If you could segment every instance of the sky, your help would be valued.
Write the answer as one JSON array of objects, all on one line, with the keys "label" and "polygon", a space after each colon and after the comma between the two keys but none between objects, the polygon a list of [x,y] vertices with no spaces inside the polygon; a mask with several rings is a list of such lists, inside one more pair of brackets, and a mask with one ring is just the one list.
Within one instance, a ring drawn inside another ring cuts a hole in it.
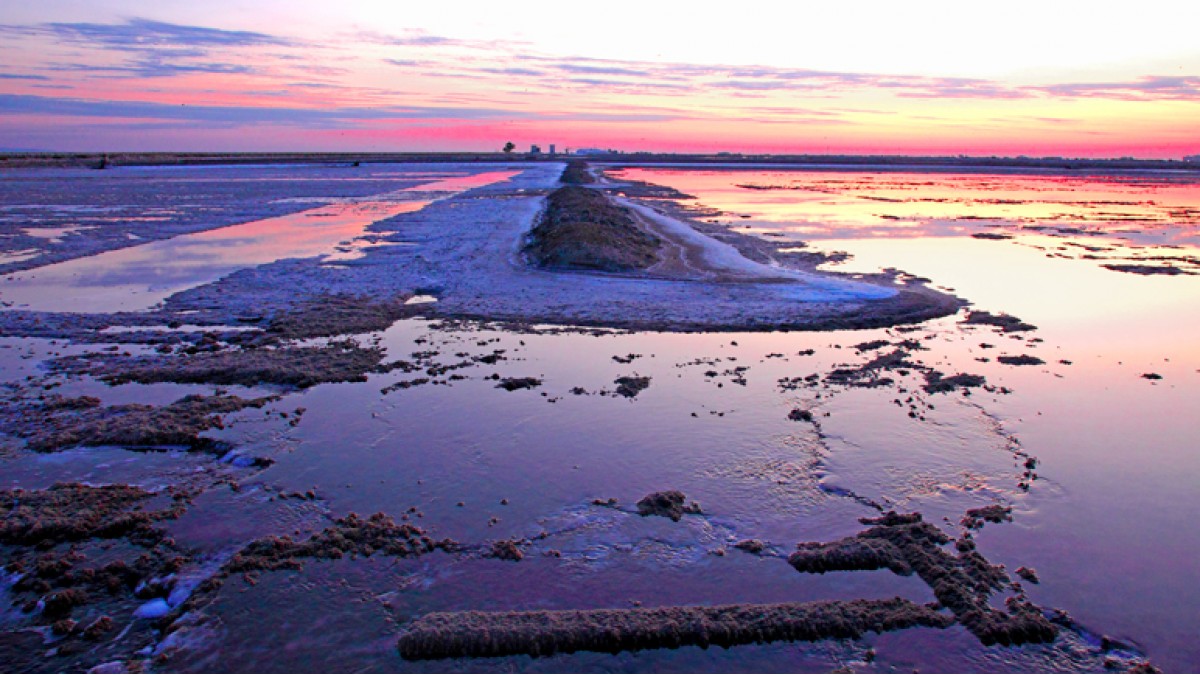
[{"label": "sky", "polygon": [[611,148],[623,151],[1045,156],[1178,158],[1200,152],[1200,2],[851,2],[547,2],[380,2],[232,1],[0,0],[0,151],[495,151],[510,140],[520,147]]}]

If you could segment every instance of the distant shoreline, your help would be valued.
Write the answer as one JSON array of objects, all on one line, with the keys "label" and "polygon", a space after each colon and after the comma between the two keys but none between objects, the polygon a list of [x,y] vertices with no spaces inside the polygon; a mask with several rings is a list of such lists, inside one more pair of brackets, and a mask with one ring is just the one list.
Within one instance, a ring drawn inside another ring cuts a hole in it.
[{"label": "distant shoreline", "polygon": [[784,169],[846,171],[856,170],[929,172],[994,170],[1081,173],[1163,172],[1200,176],[1200,162],[1178,160],[1118,159],[1082,159],[1060,158],[873,155],[740,155],[641,153],[616,153],[585,155],[561,155],[517,153],[191,153],[158,152],[127,153],[0,152],[0,170],[7,168],[99,168],[102,161],[108,166],[166,166],[307,164],[346,165],[384,163],[481,163],[583,160],[613,166],[651,166],[667,168],[686,168],[694,166],[718,166],[729,169],[768,167]]}]

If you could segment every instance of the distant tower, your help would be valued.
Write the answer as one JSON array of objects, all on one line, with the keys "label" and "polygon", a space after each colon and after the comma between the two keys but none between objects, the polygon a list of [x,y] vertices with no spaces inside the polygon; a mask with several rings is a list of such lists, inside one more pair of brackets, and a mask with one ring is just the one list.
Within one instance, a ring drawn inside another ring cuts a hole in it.
[{"label": "distant tower", "polygon": [[536,155],[541,153],[541,149],[539,145],[533,144],[530,149],[530,154]]},{"label": "distant tower", "polygon": [[550,144],[549,147],[549,154],[552,156],[556,155],[556,145],[554,144]]}]

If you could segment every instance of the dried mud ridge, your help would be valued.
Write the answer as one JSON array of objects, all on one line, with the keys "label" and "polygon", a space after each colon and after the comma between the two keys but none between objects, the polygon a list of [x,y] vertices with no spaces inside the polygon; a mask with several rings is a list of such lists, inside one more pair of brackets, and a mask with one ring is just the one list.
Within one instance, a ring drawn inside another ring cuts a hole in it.
[{"label": "dried mud ridge", "polygon": [[1013,586],[1004,568],[992,565],[975,550],[974,542],[965,537],[956,541],[957,555],[950,554],[942,547],[953,541],[939,529],[923,521],[919,514],[898,514],[890,512],[881,517],[860,519],[870,528],[854,536],[828,543],[812,542],[799,544],[787,561],[799,572],[822,573],[831,571],[888,569],[899,575],[907,576],[915,573],[931,588],[941,605],[953,612],[958,621],[986,645],[997,644],[1012,645],[1053,641],[1057,634],[1057,627],[1045,617],[1041,609],[1026,600],[1022,590],[1006,601],[1007,611],[996,610],[987,603],[990,595]]},{"label": "dried mud ridge", "polygon": [[614,205],[602,192],[569,184],[553,192],[547,197],[544,211],[539,221],[529,232],[523,252],[535,266],[557,270],[587,270],[611,272],[626,272],[645,269],[658,262],[658,252],[662,245],[662,241],[638,227],[628,209]]},{"label": "dried mud ridge", "polygon": [[[881,632],[919,626],[943,628],[959,622],[985,644],[1013,645],[1052,642],[1061,627],[1078,628],[1028,602],[1019,583],[1011,581],[1003,567],[993,565],[978,553],[968,531],[956,541],[918,515],[889,512],[880,517],[859,519],[869,529],[836,542],[802,542],[786,561],[796,570],[803,573],[887,569],[904,576],[917,574],[933,591],[938,603],[923,606],[904,599],[790,603],[770,605],[680,606],[649,608],[499,612],[435,612],[416,619],[397,641],[400,654],[409,660],[517,655],[543,656],[580,651],[616,653],[620,651],[717,645],[727,647],[741,644],[857,637],[868,631]],[[676,490],[649,494],[637,504],[640,515],[659,515],[678,520],[686,513],[699,513],[698,505],[685,506],[686,498]],[[976,529],[984,523],[1009,521],[1011,509],[998,505],[970,510],[963,519],[964,528]],[[738,541],[735,548],[760,556],[769,548],[761,540]],[[1004,612],[989,606],[990,596],[1000,591],[1011,591]],[[1029,583],[1037,583],[1036,572],[1023,566],[1016,574]],[[594,501],[597,505],[615,507],[615,499]],[[956,546],[954,555],[945,549],[951,542]]]},{"label": "dried mud ridge", "polygon": [[943,628],[953,623],[950,617],[902,598],[890,599],[756,605],[508,612],[472,612],[432,613],[419,618],[398,641],[400,655],[409,660],[473,657],[491,657],[525,654],[536,657],[581,651],[614,652],[648,649],[717,645],[722,647],[780,641],[811,641],[834,638],[857,638],[869,631],[882,632],[918,626]]}]

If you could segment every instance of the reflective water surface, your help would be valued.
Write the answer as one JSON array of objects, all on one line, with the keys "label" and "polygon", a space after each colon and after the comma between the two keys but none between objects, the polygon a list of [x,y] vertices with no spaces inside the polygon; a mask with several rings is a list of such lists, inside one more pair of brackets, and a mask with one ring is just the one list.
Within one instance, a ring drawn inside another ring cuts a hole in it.
[{"label": "reflective water surface", "polygon": [[[165,667],[182,671],[830,671],[1094,672],[1105,668],[1101,635],[1113,636],[1169,672],[1200,667],[1195,625],[1200,599],[1200,530],[1191,522],[1199,504],[1200,286],[1195,241],[1198,186],[1179,179],[631,169],[616,175],[675,187],[723,214],[708,217],[792,245],[851,255],[826,267],[844,271],[904,270],[971,301],[974,309],[1013,314],[1038,329],[1010,334],[988,325],[963,325],[965,312],[917,326],[865,331],[695,334],[537,331],[413,318],[356,339],[386,348],[388,359],[462,365],[449,377],[397,370],[305,390],[232,388],[241,396],[281,393],[279,402],[234,414],[209,436],[275,462],[198,496],[169,531],[206,564],[218,564],[255,537],[313,533],[348,513],[386,512],[472,547],[507,538],[528,539],[521,562],[439,552],[411,560],[385,557],[305,561],[304,568],[231,579],[204,612],[219,619],[171,637]],[[934,595],[921,580],[881,571],[799,575],[783,559],[798,542],[835,540],[863,529],[857,519],[884,509],[918,512],[953,535],[965,510],[991,504],[1012,506],[1013,522],[987,525],[974,535],[981,553],[995,563],[1036,568],[1041,583],[1025,585],[1034,603],[1070,613],[1084,629],[1064,631],[1054,644],[988,648],[960,627],[912,630],[816,643],[424,662],[402,661],[394,639],[415,618],[432,611],[590,608],[902,597],[929,603]],[[144,454],[102,447],[37,457],[0,457],[4,484],[43,488],[59,480],[119,480],[159,486],[210,468],[214,460],[180,453]],[[890,383],[867,388],[829,382],[833,370],[860,365],[901,345],[922,368],[985,376],[988,388],[927,394],[920,369],[889,370]],[[286,227],[318,229],[344,220],[347,230],[306,254],[324,254],[387,210],[421,204],[374,199],[305,211]],[[162,403],[215,387],[171,384],[107,386],[85,377],[52,380],[62,395],[95,395],[107,403]],[[7,338],[0,342],[0,368],[9,382],[40,374],[48,357],[106,348]],[[649,491],[679,489],[703,508],[679,521],[637,515],[634,503]],[[616,394],[617,378],[649,376],[649,387],[630,398]],[[134,307],[140,298],[115,285],[98,302]],[[499,389],[495,378],[538,377],[532,389]],[[767,542],[763,558],[732,547],[747,537]],[[264,257],[295,255],[304,238],[282,248],[261,244]],[[1137,264],[1180,271],[1139,273],[1105,267]],[[1040,365],[1007,365],[999,357],[1036,356]],[[1035,480],[1023,476],[1025,454],[1038,458]],[[277,494],[310,490],[315,500],[279,499]],[[419,306],[437,308],[436,295],[421,293]],[[810,422],[788,418],[795,408],[813,413]],[[413,198],[445,188],[414,185]],[[304,408],[298,424],[280,416]]]}]

